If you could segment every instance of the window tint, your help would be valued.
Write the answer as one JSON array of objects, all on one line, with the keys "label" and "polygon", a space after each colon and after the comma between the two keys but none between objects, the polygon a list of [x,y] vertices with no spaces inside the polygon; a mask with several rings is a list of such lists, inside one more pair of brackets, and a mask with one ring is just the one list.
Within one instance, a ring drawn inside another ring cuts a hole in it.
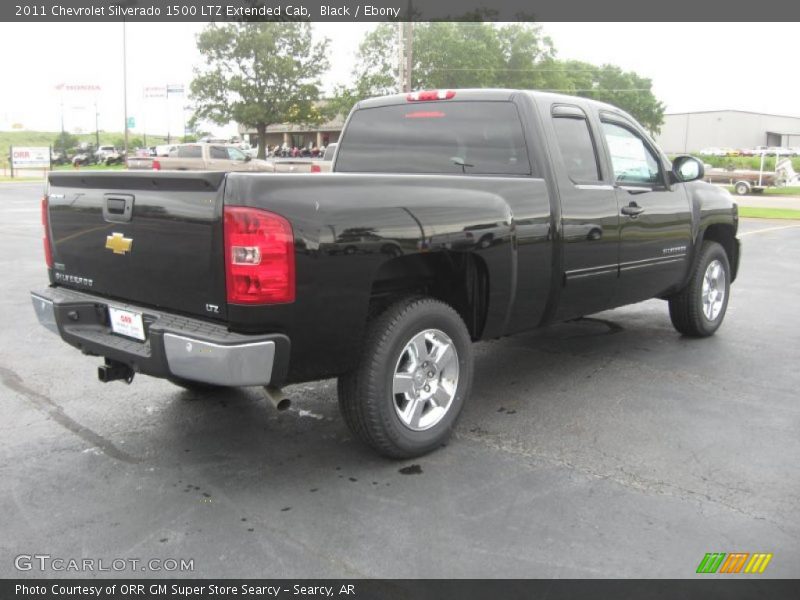
[{"label": "window tint", "polygon": [[209,149],[209,159],[217,159],[228,160],[228,153],[224,147],[218,146],[210,146]]},{"label": "window tint", "polygon": [[530,174],[530,166],[519,117],[515,106],[509,102],[431,102],[405,104],[358,110],[352,115],[337,155],[337,172],[429,173],[454,174],[498,174],[517,175]]},{"label": "window tint", "polygon": [[660,179],[660,169],[659,162],[641,138],[627,128],[612,123],[604,122],[602,126],[612,162],[615,179],[618,183],[649,184],[658,183]]},{"label": "window tint", "polygon": [[227,147],[227,154],[226,158],[237,161],[245,161],[245,154],[237,148],[233,147]]},{"label": "window tint", "polygon": [[179,146],[177,149],[177,156],[180,158],[202,158],[202,154],[201,147],[197,145],[189,145],[187,146]]},{"label": "window tint", "polygon": [[599,182],[601,177],[595,149],[587,120],[583,118],[567,117],[554,117],[554,125],[559,147],[568,175],[575,182]]}]

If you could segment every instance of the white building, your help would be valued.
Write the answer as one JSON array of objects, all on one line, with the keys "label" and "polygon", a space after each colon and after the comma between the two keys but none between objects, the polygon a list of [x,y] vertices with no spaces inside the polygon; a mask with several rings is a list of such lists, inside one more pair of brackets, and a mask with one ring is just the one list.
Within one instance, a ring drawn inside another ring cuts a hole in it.
[{"label": "white building", "polygon": [[771,146],[794,147],[800,146],[800,117],[784,116],[734,110],[720,110],[666,114],[660,133],[656,139],[663,150],[668,153],[689,153],[712,147],[720,147],[737,149],[754,148],[758,146]]}]

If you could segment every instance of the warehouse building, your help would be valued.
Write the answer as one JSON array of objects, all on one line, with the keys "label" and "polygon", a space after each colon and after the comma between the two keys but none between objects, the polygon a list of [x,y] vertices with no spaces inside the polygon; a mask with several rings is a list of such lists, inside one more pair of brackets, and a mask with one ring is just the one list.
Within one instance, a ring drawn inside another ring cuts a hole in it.
[{"label": "warehouse building", "polygon": [[759,146],[771,146],[796,147],[800,146],[800,117],[784,116],[736,110],[720,110],[666,114],[660,133],[656,139],[663,150],[668,153],[696,152],[702,149],[714,147],[719,148],[750,149]]}]

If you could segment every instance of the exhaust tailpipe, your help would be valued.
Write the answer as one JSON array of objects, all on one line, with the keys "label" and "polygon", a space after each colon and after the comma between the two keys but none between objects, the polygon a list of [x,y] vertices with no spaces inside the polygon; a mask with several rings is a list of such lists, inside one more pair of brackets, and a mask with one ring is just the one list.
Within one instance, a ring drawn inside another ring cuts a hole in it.
[{"label": "exhaust tailpipe", "polygon": [[263,388],[266,397],[270,404],[278,411],[284,411],[290,408],[291,404],[291,400],[286,396],[282,389],[276,386],[267,385]]},{"label": "exhaust tailpipe", "polygon": [[130,385],[134,377],[135,373],[133,369],[127,365],[118,361],[106,358],[105,364],[98,367],[98,378],[101,382],[106,383],[117,380],[123,380]]}]

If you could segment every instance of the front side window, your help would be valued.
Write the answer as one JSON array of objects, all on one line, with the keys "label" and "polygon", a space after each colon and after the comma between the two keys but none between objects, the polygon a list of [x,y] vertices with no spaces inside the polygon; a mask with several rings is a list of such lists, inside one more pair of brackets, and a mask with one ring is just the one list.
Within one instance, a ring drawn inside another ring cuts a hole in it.
[{"label": "front side window", "polygon": [[516,107],[510,102],[475,101],[471,102],[418,102],[357,110],[351,117],[338,150],[336,170],[340,172],[361,172],[490,175],[529,175],[531,169],[521,123]]},{"label": "front side window", "polygon": [[582,118],[571,116],[554,116],[553,120],[559,147],[566,170],[571,180],[576,183],[595,183],[601,181],[601,176],[594,144],[586,117]]},{"label": "front side window", "polygon": [[611,159],[616,183],[623,184],[655,184],[660,182],[660,163],[641,137],[625,127],[609,122],[603,122],[602,126]]},{"label": "front side window", "polygon": [[227,154],[226,158],[230,160],[239,161],[245,161],[245,154],[237,148],[233,147],[227,147]]}]

